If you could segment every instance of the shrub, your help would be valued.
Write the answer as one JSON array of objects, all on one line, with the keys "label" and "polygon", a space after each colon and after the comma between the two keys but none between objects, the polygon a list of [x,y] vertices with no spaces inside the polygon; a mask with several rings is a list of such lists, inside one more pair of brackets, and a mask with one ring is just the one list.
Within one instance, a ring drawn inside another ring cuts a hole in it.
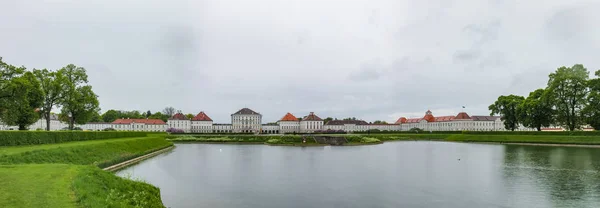
[{"label": "shrub", "polygon": [[270,139],[266,141],[266,143],[271,144],[280,144],[282,143],[280,139]]},{"label": "shrub", "polygon": [[416,127],[414,128],[412,128],[408,131],[411,132],[417,133],[424,132],[424,130]]},{"label": "shrub", "polygon": [[320,134],[344,134],[348,133],[343,130],[334,130],[329,129],[325,130],[318,130],[313,133]]},{"label": "shrub", "polygon": [[26,145],[47,144],[68,142],[75,141],[96,140],[114,138],[139,137],[146,137],[146,132],[124,132],[126,131],[118,132],[115,131],[111,132],[95,132],[73,131],[52,131],[54,132],[46,131],[0,131],[0,146],[13,146]]},{"label": "shrub", "polygon": [[104,131],[117,131],[113,128],[106,128],[104,129],[102,130]]},{"label": "shrub", "polygon": [[382,142],[378,139],[370,137],[364,137],[362,138],[361,139],[361,143],[379,143]]},{"label": "shrub", "polygon": [[172,128],[168,128],[166,131],[166,132],[176,134],[180,133],[184,133],[185,132],[181,129]]}]

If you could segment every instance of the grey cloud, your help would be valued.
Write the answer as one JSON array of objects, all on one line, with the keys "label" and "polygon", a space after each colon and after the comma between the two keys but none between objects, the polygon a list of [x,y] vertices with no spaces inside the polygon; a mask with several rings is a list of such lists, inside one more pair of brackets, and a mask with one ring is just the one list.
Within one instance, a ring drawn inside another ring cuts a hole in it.
[{"label": "grey cloud", "polygon": [[500,20],[493,20],[489,22],[484,24],[470,24],[464,27],[463,30],[465,32],[470,36],[476,45],[479,45],[484,44],[488,42],[497,40],[498,38],[498,34],[501,27],[501,23]]},{"label": "grey cloud", "polygon": [[456,51],[453,56],[453,59],[458,62],[470,62],[476,60],[480,57],[481,57],[481,51],[475,50],[458,50],[460,51]]},{"label": "grey cloud", "polygon": [[600,36],[596,21],[598,8],[579,0],[567,1],[456,1],[360,0],[344,2],[343,7],[336,1],[292,1],[259,0],[250,2],[238,0],[172,1],[135,1],[95,0],[60,3],[37,0],[26,1],[6,0],[0,2],[0,54],[6,61],[32,68],[57,69],[69,63],[87,67],[94,90],[99,94],[102,109],[133,109],[157,111],[169,105],[189,113],[206,112],[217,122],[228,122],[229,115],[239,108],[249,107],[262,113],[266,121],[276,121],[288,111],[300,116],[312,111],[323,117],[356,117],[368,120],[394,119],[390,115],[414,112],[419,115],[429,108],[445,112],[457,111],[465,104],[470,114],[488,114],[487,106],[500,94],[527,93],[546,83],[548,73],[559,66],[582,63],[591,69],[600,68],[596,53],[600,48]]}]

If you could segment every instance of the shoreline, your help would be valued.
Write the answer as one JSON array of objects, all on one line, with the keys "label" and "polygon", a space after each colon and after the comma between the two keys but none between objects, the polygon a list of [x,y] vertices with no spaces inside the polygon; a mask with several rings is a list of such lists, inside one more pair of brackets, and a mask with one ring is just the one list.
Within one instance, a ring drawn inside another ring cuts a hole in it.
[{"label": "shoreline", "polygon": [[113,172],[113,173],[117,171],[136,164],[150,158],[169,151],[175,148],[175,147],[176,146],[173,145],[166,147],[149,153],[129,160],[101,169],[109,172]]},{"label": "shoreline", "polygon": [[[196,141],[187,141],[167,140],[176,143],[183,143],[181,144],[188,143],[209,144],[220,144],[241,145],[258,145],[279,146],[294,146],[298,147],[323,146],[353,146],[374,145],[382,144],[385,142],[384,141],[372,143],[346,143],[342,145],[318,144],[320,143],[289,143],[271,144],[264,142],[218,142]],[[404,141],[402,140],[396,140],[399,141]]]}]

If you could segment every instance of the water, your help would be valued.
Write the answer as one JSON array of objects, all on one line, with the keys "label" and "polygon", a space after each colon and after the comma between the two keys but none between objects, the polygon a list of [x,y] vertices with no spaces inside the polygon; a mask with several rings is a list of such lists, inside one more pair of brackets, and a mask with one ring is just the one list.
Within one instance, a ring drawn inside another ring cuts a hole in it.
[{"label": "water", "polygon": [[128,175],[145,181],[161,188],[163,203],[168,207],[218,207],[227,208],[240,207],[265,208],[296,207],[300,208],[313,207],[454,207],[458,208],[469,207],[600,207],[600,149],[594,148],[529,146],[438,142],[389,142],[381,145],[342,147],[289,147],[260,145],[178,144],[174,151],[160,155],[119,172],[121,176]]}]

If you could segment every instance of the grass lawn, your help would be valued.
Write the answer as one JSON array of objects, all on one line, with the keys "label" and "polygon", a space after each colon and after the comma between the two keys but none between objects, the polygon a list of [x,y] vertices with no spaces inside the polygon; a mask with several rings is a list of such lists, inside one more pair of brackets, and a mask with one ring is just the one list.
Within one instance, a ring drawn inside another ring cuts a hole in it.
[{"label": "grass lawn", "polygon": [[32,165],[0,165],[0,207],[47,207],[51,208],[90,207],[163,207],[158,188],[143,182],[129,180],[121,178],[111,173],[92,166],[87,166],[60,164],[34,164]]},{"label": "grass lawn", "polygon": [[105,167],[146,154],[172,145],[172,143],[160,137],[144,137],[142,138],[104,140],[100,140],[55,144],[18,147],[5,147],[0,149],[0,164],[8,165],[13,164],[39,164],[56,163],[65,164],[94,165],[100,167]]},{"label": "grass lawn", "polygon": [[149,138],[147,137],[137,137],[135,138],[123,138],[109,139],[101,140],[79,141],[62,143],[48,144],[36,145],[14,146],[0,146],[0,155],[16,154],[30,151],[39,150],[51,149],[55,148],[64,147],[62,148],[84,145],[88,145],[99,144],[109,142],[115,142],[129,140],[135,140]]},{"label": "grass lawn", "polygon": [[20,165],[0,166],[0,207],[53,207],[60,208],[77,207],[75,195],[71,189],[71,185],[78,172],[76,166],[63,164],[59,165]]}]

